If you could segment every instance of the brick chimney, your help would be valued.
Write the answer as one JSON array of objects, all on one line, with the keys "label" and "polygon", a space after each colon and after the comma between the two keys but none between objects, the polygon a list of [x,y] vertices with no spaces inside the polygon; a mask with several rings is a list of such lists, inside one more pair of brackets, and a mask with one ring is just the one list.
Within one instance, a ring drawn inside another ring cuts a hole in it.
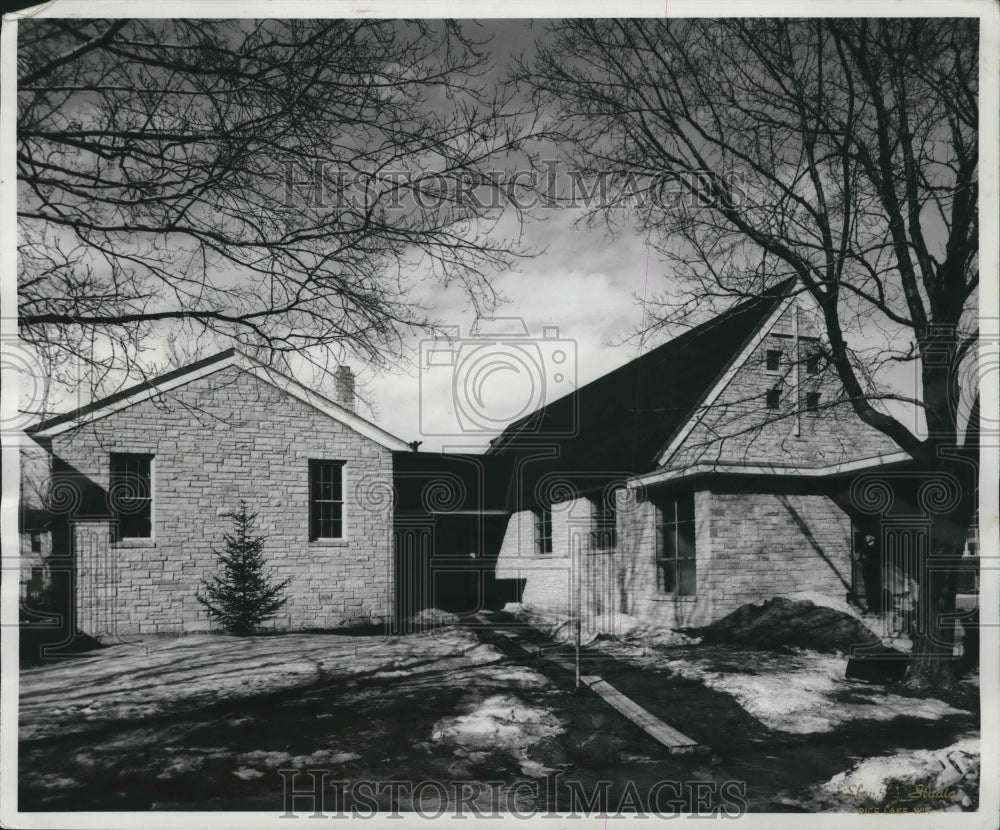
[{"label": "brick chimney", "polygon": [[355,388],[355,379],[352,370],[347,366],[342,365],[337,367],[334,377],[335,381],[335,402],[341,406],[351,411],[356,411]]}]

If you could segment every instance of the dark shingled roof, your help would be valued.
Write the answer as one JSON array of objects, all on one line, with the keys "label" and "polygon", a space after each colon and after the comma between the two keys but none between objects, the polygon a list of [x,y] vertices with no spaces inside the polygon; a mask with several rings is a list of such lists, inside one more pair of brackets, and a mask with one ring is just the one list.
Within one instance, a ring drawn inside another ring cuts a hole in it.
[{"label": "dark shingled roof", "polygon": [[231,358],[235,354],[235,349],[228,349],[209,357],[147,380],[69,412],[52,417],[30,427],[24,431],[29,434],[33,434],[76,419],[137,394],[221,361]]},{"label": "dark shingled roof", "polygon": [[688,422],[711,389],[780,302],[794,291],[795,279],[790,279],[702,324],[509,425],[486,451],[490,455],[521,455],[543,446],[558,446],[559,457],[546,465],[551,470],[642,474],[655,468],[658,457],[676,433]]}]

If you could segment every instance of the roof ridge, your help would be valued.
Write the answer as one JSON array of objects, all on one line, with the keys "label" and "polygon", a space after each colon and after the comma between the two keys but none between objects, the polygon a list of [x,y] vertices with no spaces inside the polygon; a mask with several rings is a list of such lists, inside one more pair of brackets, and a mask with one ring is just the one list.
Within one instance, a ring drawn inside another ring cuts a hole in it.
[{"label": "roof ridge", "polygon": [[237,355],[250,359],[247,355],[234,347],[230,347],[206,358],[173,369],[115,392],[66,412],[51,416],[25,429],[26,434],[33,434],[82,416],[164,383],[181,377],[185,374],[201,370],[217,362],[221,362]]},{"label": "roof ridge", "polygon": [[[510,423],[498,436],[491,441],[486,453],[498,452],[518,440],[553,440],[543,434],[521,433],[524,427],[541,416],[552,407],[588,391],[592,391],[594,387],[623,374],[632,367],[641,372],[646,364],[652,362],[659,356],[683,349],[715,327],[730,321],[759,306],[762,312],[773,310],[775,305],[790,296],[789,290],[797,281],[797,277],[791,277],[755,296],[746,298],[740,302],[640,355],[633,358],[569,392]],[[709,388],[723,375],[731,359],[710,379]],[[733,358],[744,347],[746,338],[734,349]],[[766,318],[766,313],[762,313],[761,325]],[[685,407],[685,411],[692,411],[694,407]]]}]

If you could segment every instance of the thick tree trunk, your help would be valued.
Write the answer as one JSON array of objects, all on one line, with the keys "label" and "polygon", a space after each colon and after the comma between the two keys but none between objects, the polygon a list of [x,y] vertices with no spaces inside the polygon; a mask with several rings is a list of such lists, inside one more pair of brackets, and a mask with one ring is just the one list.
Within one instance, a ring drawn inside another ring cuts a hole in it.
[{"label": "thick tree trunk", "polygon": [[952,480],[960,482],[962,491],[957,503],[946,513],[932,514],[931,519],[929,548],[918,563],[919,597],[917,607],[911,665],[906,680],[906,686],[915,690],[946,688],[954,683],[959,673],[959,666],[978,665],[978,654],[971,660],[961,660],[954,655],[955,637],[956,597],[962,554],[975,506],[975,479],[970,473],[970,465],[960,465],[966,469],[951,467]]},{"label": "thick tree trunk", "polygon": [[918,602],[911,665],[906,681],[908,688],[916,689],[944,688],[951,685],[956,677],[957,659],[954,655],[955,631],[954,619],[958,572],[963,547],[934,539],[932,531],[931,550],[920,580],[920,597]]}]

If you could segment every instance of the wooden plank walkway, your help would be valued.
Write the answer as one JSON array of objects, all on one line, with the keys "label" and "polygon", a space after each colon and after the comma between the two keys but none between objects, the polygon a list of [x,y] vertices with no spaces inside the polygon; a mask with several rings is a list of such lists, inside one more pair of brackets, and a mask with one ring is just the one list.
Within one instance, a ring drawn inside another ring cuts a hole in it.
[{"label": "wooden plank walkway", "polygon": [[[667,748],[671,754],[688,754],[704,749],[697,742],[661,720],[598,676],[594,675],[585,675],[580,678],[581,682],[621,714]],[[576,664],[562,656],[547,653],[546,649],[536,645],[528,645],[518,641],[518,634],[499,628],[491,628],[492,632],[513,642],[522,651],[536,659],[542,657],[570,673],[576,673]],[[476,618],[485,623],[489,623],[486,619],[477,614]]]},{"label": "wooden plank walkway", "polygon": [[666,747],[671,754],[685,754],[695,752],[699,747],[697,742],[667,724],[623,694],[598,676],[589,675],[581,677],[581,681],[610,705]]}]

